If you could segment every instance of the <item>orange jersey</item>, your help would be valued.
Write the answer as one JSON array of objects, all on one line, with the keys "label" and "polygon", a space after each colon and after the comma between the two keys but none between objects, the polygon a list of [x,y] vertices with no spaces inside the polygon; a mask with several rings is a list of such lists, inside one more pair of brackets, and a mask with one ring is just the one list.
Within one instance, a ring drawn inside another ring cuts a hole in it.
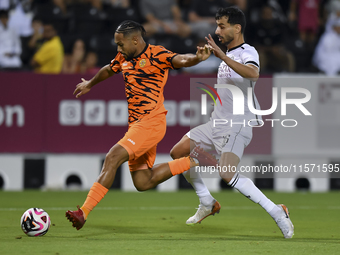
[{"label": "orange jersey", "polygon": [[130,124],[145,117],[159,113],[166,112],[163,104],[164,100],[163,92],[168,76],[169,68],[173,69],[172,60],[177,54],[169,51],[161,46],[150,45],[148,44],[138,56],[128,61],[124,57],[121,53],[118,53],[114,59],[111,62],[110,66],[113,72],[117,73],[122,72],[124,77],[126,97],[127,97],[129,116],[129,122]]}]

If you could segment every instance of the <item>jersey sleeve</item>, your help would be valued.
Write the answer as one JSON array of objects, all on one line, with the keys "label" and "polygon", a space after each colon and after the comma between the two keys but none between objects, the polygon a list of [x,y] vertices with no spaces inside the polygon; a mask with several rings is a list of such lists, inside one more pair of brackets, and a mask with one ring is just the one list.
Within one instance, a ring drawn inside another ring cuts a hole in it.
[{"label": "jersey sleeve", "polygon": [[114,73],[118,73],[121,72],[121,63],[123,62],[124,58],[121,53],[118,53],[114,59],[112,60],[111,61],[110,65],[111,69]]},{"label": "jersey sleeve", "polygon": [[175,53],[174,53],[168,50],[161,46],[160,46],[156,48],[154,53],[153,56],[161,66],[163,68],[167,69],[172,68],[170,69],[175,69],[172,63],[173,58],[177,55],[179,54]]},{"label": "jersey sleeve", "polygon": [[252,48],[246,48],[246,49],[242,51],[241,56],[242,59],[244,64],[251,64],[260,68],[259,57],[258,52],[254,49],[256,48],[250,47]]}]

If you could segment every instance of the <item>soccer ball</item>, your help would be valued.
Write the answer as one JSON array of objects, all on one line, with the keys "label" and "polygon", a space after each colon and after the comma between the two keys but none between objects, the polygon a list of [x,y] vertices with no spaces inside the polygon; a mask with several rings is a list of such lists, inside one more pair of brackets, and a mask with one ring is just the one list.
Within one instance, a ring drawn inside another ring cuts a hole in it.
[{"label": "soccer ball", "polygon": [[43,209],[39,208],[31,208],[24,212],[24,213],[21,218],[21,226],[24,233],[29,236],[42,236],[46,234],[49,228],[51,223],[49,215]]}]

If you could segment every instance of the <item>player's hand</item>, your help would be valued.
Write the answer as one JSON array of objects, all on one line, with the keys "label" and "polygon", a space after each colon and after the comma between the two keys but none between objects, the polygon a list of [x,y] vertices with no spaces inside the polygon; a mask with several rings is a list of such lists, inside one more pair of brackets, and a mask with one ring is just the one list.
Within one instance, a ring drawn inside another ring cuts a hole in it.
[{"label": "player's hand", "polygon": [[203,61],[207,59],[208,59],[211,54],[211,51],[209,45],[206,44],[204,47],[201,47],[197,46],[197,50],[196,54],[197,58],[201,61]]},{"label": "player's hand", "polygon": [[76,95],[76,98],[79,98],[80,96],[85,94],[89,92],[90,90],[89,85],[88,87],[89,81],[85,80],[86,79],[81,78],[82,82],[78,84],[77,85],[75,91],[74,90],[73,95]]},{"label": "player's hand", "polygon": [[209,45],[211,50],[214,54],[217,57],[221,59],[226,55],[217,45],[214,40],[209,33],[208,37],[205,37],[205,38],[207,41],[208,45]]}]

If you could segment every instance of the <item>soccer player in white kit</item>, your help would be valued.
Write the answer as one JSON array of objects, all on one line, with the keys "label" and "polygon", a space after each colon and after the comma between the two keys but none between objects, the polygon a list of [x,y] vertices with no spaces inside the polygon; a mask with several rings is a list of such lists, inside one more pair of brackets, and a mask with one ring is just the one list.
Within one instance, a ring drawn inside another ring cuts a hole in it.
[{"label": "soccer player in white kit", "polygon": [[[259,77],[259,70],[260,66],[258,53],[255,48],[245,43],[243,34],[246,22],[243,12],[236,7],[220,8],[216,14],[216,19],[217,27],[215,33],[218,36],[220,43],[226,45],[229,50],[225,54],[216,44],[210,35],[206,39],[209,46],[214,55],[222,60],[218,70],[217,84],[231,84],[241,89],[244,95],[244,115],[233,115],[233,96],[230,90],[225,88],[217,88],[217,91],[222,101],[222,105],[218,101],[215,106],[210,121],[193,129],[189,132],[175,145],[171,151],[172,158],[179,158],[190,154],[191,148],[198,146],[205,148],[203,149],[213,148],[220,157],[220,162],[221,170],[223,166],[235,169],[238,165],[243,154],[244,149],[250,142],[252,138],[252,126],[260,125],[262,121],[261,117],[254,114],[249,110],[247,102],[247,91],[248,87],[252,87],[252,98],[254,108],[259,110],[260,107],[255,95],[254,90],[255,83]],[[259,190],[250,179],[238,173],[232,171],[226,172],[220,171],[220,175],[226,183],[237,190],[249,199],[263,207],[275,221],[283,234],[285,238],[291,238],[294,233],[294,227],[289,217],[289,213],[287,207],[282,204],[276,205]],[[200,200],[200,204],[196,214],[188,219],[186,223],[189,225],[199,223],[205,218],[219,212],[221,206],[211,195],[200,176],[190,176],[190,171],[183,173],[187,180],[194,188]],[[229,124],[219,125],[213,125],[216,119],[228,120]]]}]

